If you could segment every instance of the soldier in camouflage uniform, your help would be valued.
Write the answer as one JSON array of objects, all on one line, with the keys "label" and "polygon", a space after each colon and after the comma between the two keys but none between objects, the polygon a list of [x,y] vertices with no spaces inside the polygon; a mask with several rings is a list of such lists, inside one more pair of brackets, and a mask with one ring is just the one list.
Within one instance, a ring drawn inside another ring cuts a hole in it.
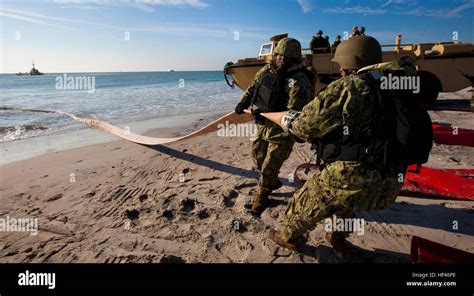
[{"label": "soldier in camouflage uniform", "polygon": [[[355,211],[366,211],[383,209],[393,204],[401,188],[405,170],[399,164],[389,163],[385,174],[381,175],[376,166],[359,161],[344,161],[339,160],[329,163],[325,163],[320,171],[311,177],[290,201],[280,231],[271,230],[269,238],[278,244],[289,249],[298,250],[306,240],[305,235],[320,222],[335,215],[339,218],[352,218]],[[292,120],[289,129],[291,134],[307,142],[316,143],[332,133],[340,131],[341,127],[353,127],[362,126],[370,120],[379,94],[371,89],[366,81],[355,75],[358,69],[382,62],[382,54],[380,45],[374,38],[366,36],[356,36],[341,43],[337,48],[333,61],[338,62],[341,68],[342,78],[332,83],[317,95],[314,100],[305,106],[300,114]],[[345,240],[348,233],[338,232],[327,232],[326,238],[332,245],[338,257],[344,257],[347,253]],[[380,71],[403,70],[409,75],[416,72],[413,61],[403,57],[401,60],[375,67]]]},{"label": "soldier in camouflage uniform", "polygon": [[[301,62],[301,45],[296,39],[286,38],[280,40],[274,51],[273,61],[258,71],[251,85],[245,92],[240,102],[235,109],[236,113],[241,114],[255,102],[255,97],[264,91],[260,89],[266,80],[262,77],[276,77],[277,81],[273,86],[267,86],[267,89],[272,89],[271,100],[278,100],[283,109],[270,111],[281,111],[290,109],[301,110],[314,96],[313,86],[305,73],[305,69]],[[259,215],[265,208],[268,203],[268,197],[272,191],[280,188],[282,184],[278,178],[279,171],[284,162],[290,155],[295,141],[279,126],[269,121],[265,120],[256,115],[257,136],[252,145],[252,157],[255,165],[260,174],[257,193],[252,206],[252,212]],[[282,85],[275,88],[275,84]],[[265,74],[275,75],[270,76]]]}]

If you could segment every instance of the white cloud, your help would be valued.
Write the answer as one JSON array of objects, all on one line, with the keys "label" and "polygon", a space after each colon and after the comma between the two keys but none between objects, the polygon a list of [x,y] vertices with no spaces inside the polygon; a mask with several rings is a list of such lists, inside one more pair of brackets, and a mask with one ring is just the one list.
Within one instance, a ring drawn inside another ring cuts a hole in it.
[{"label": "white cloud", "polygon": [[391,4],[392,2],[393,4],[393,0],[388,0],[388,2],[387,2],[383,5],[380,7],[382,8],[387,6]]},{"label": "white cloud", "polygon": [[57,25],[44,22],[38,19],[44,19],[52,21],[59,21],[65,23],[73,23],[94,26],[95,28],[100,27],[119,31],[161,33],[164,34],[203,36],[217,38],[233,38],[234,32],[238,31],[241,39],[258,39],[256,40],[266,39],[274,32],[274,28],[265,28],[245,27],[237,26],[212,24],[214,25],[183,23],[156,23],[148,26],[134,27],[126,27],[113,25],[102,23],[85,21],[81,20],[56,17],[20,10],[0,8],[0,15],[2,15],[34,23],[52,26],[65,29],[78,30],[67,26]]},{"label": "white cloud", "polygon": [[400,12],[400,14],[419,16],[424,16],[441,17],[445,18],[460,17],[460,13],[466,10],[474,8],[474,0],[473,0],[469,2],[452,9],[444,9],[434,10],[426,9],[423,7],[418,7],[415,9],[408,11],[404,12]]},{"label": "white cloud", "polygon": [[339,7],[324,9],[323,11],[328,13],[341,14],[355,14],[374,15],[378,15],[387,13],[387,10],[383,9],[373,9],[368,7],[356,6],[354,7]]},{"label": "white cloud", "polygon": [[[22,17],[17,19],[27,20],[24,18],[28,18],[31,21],[36,23],[43,24],[52,25],[47,23],[46,23],[39,21],[33,18],[41,18],[51,20],[66,22],[80,23],[84,24],[97,25],[98,23],[83,21],[71,19],[56,17],[48,16],[36,13],[20,10],[10,9],[0,8],[0,11],[10,14],[14,14]],[[58,26],[64,28],[68,28],[70,27]],[[117,27],[111,26],[112,28],[116,28]],[[56,26],[58,25],[54,25],[52,26]],[[120,29],[124,29],[126,28],[122,28]],[[78,29],[73,29],[76,30]]]},{"label": "white cloud", "polygon": [[154,11],[153,6],[162,6],[181,7],[204,8],[208,7],[208,4],[199,0],[52,0],[52,2],[59,4],[66,5],[70,5],[79,6],[84,5],[119,6],[128,6],[140,9],[149,12]]},{"label": "white cloud", "polygon": [[64,29],[78,31],[77,29],[65,26],[44,22],[27,16],[9,12],[3,9],[0,9],[0,16],[24,21],[32,23],[40,24],[54,27]]},{"label": "white cloud", "polygon": [[449,18],[460,17],[463,11],[474,8],[474,0],[471,0],[455,8],[435,9],[428,9],[422,6],[418,6],[416,1],[406,0],[387,0],[384,4],[378,8],[365,7],[361,6],[352,6],[348,5],[344,7],[335,7],[322,10],[327,13],[340,14],[352,14],[375,15],[381,15],[389,13],[394,14],[437,17]]},{"label": "white cloud", "polygon": [[409,0],[389,0],[379,8],[383,8],[391,4],[402,4],[406,3],[415,4],[416,2],[417,1]]},{"label": "white cloud", "polygon": [[470,1],[470,2],[464,4],[456,8],[455,8],[448,12],[448,15],[451,16],[458,16],[460,13],[461,12],[468,9],[474,8],[474,1]]},{"label": "white cloud", "polygon": [[299,0],[297,1],[301,8],[302,8],[303,12],[303,13],[307,13],[311,11],[312,10],[312,6],[310,2],[308,1],[310,0]]},{"label": "white cloud", "polygon": [[175,6],[189,6],[199,8],[204,8],[208,6],[209,5],[199,0],[137,0],[134,2],[140,3],[154,5]]}]

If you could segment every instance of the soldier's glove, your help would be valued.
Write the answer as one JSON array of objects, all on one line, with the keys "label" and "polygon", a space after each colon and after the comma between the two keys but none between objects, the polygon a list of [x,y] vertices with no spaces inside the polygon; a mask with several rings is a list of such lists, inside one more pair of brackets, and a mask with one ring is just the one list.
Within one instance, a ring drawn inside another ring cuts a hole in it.
[{"label": "soldier's glove", "polygon": [[260,114],[262,113],[261,109],[257,109],[259,108],[255,109],[251,109],[252,116],[254,117],[255,121],[256,124],[260,124],[261,125],[265,124],[265,118]]},{"label": "soldier's glove", "polygon": [[245,107],[243,103],[238,103],[237,106],[236,106],[234,111],[236,112],[234,113],[240,114],[244,114],[244,111]]},{"label": "soldier's glove", "polygon": [[285,132],[291,132],[292,124],[295,119],[300,115],[300,112],[295,110],[290,110],[285,113],[286,114],[282,117],[280,125]]}]

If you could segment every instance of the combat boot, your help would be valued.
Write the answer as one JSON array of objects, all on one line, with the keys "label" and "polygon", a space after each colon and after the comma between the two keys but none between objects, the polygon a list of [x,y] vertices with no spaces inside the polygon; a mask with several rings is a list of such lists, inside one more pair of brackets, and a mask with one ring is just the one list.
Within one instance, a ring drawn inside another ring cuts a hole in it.
[{"label": "combat boot", "polygon": [[327,232],[325,236],[326,241],[332,245],[334,253],[335,253],[338,258],[342,259],[346,259],[348,256],[347,246],[346,241],[346,237],[343,233],[337,232]]},{"label": "combat boot", "polygon": [[271,229],[268,238],[280,246],[286,248],[290,250],[297,251],[301,250],[301,248],[306,244],[306,240],[307,239],[303,238],[292,240],[291,239],[287,241],[283,239],[279,233],[273,229]]},{"label": "combat boot", "polygon": [[270,195],[271,191],[263,189],[264,188],[259,187],[257,190],[256,196],[254,200],[252,205],[251,212],[256,215],[260,215],[265,209],[267,206],[269,202],[268,196]]},{"label": "combat boot", "polygon": [[274,184],[274,185],[270,187],[272,191],[274,191],[282,187],[283,185],[279,179],[278,178],[276,184]]}]

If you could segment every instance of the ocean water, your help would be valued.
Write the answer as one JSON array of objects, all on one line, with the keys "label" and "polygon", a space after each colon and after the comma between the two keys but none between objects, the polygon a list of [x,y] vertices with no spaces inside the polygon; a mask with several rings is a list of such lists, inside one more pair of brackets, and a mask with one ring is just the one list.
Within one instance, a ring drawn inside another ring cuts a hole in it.
[{"label": "ocean water", "polygon": [[69,117],[56,114],[6,110],[1,108],[17,108],[67,112],[83,118],[94,118],[124,128],[129,128],[131,132],[143,134],[152,129],[182,126],[197,122],[203,118],[211,118],[232,111],[242,94],[241,89],[231,89],[225,82],[221,71],[197,71],[195,72],[149,72],[121,73],[53,73],[40,76],[17,76],[13,74],[0,74],[0,165],[62,150],[118,140],[116,136],[88,127],[76,122]]},{"label": "ocean water", "polygon": [[[13,74],[0,74],[0,107],[62,111],[86,118],[93,118],[117,125],[133,122],[144,122],[179,116],[231,111],[242,94],[240,90],[230,88],[225,82],[221,71],[198,71],[194,72],[153,72],[115,73],[53,73],[40,76],[17,76]],[[36,137],[41,137],[74,132],[86,128],[67,117],[49,113],[40,113],[13,111],[0,111],[0,143],[15,141]]]}]

